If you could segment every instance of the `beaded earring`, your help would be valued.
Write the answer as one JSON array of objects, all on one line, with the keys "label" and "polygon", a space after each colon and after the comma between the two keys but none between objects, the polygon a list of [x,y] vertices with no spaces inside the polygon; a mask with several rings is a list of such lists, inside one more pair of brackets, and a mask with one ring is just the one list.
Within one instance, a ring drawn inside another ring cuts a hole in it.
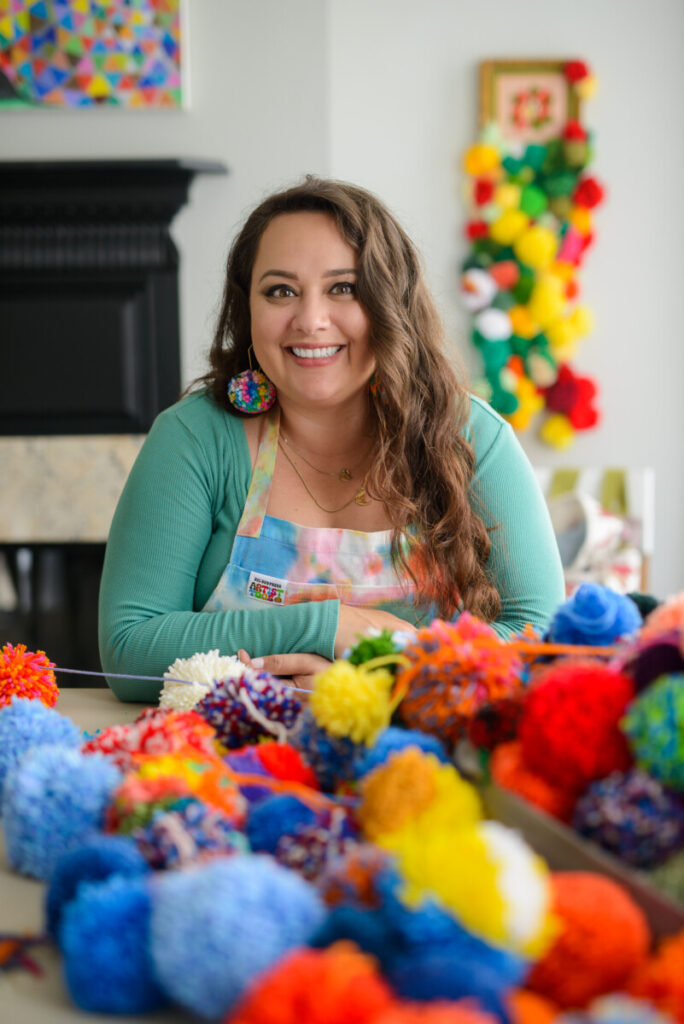
[{"label": "beaded earring", "polygon": [[258,414],[268,411],[275,403],[277,395],[275,386],[261,370],[252,368],[252,358],[253,348],[251,344],[248,350],[249,368],[231,378],[227,386],[227,396],[232,405],[240,411],[249,414]]}]

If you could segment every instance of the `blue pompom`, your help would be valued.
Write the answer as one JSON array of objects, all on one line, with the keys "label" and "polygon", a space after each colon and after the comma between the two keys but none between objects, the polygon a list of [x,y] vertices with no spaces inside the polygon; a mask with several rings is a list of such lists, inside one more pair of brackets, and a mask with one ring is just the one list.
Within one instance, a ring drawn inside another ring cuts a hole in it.
[{"label": "blue pompom", "polygon": [[282,835],[294,834],[299,827],[314,825],[318,819],[316,813],[302,801],[291,795],[273,795],[250,808],[246,830],[251,848],[256,852],[274,854]]},{"label": "blue pompom", "polygon": [[75,899],[65,907],[59,932],[59,943],[63,954],[65,976],[72,997],[79,1007],[89,1012],[120,1013],[143,1013],[163,1005],[166,1000],[154,977],[149,949],[149,929],[151,898],[148,879],[142,876],[116,875],[103,882],[84,883]]},{"label": "blue pompom", "polygon": [[411,730],[390,726],[379,735],[375,743],[371,748],[361,752],[355,763],[355,777],[360,778],[386,761],[391,754],[409,747],[418,747],[421,751],[435,755],[441,762],[447,763],[449,759],[442,743],[437,737],[424,733],[418,730]]},{"label": "blue pompom", "polygon": [[314,888],[294,873],[280,866],[266,855],[237,855],[181,872],[160,874],[154,885],[151,926],[151,947],[156,976],[168,996],[189,1010],[209,1018],[221,1018],[227,1013],[257,975],[277,961],[289,950],[306,943],[325,916],[324,906]]},{"label": "blue pompom", "polygon": [[505,998],[508,990],[495,968],[488,964],[466,956],[460,947],[448,947],[414,951],[395,960],[387,974],[387,979],[396,993],[404,998],[418,1001],[476,999],[484,1011],[494,1015],[504,1024],[510,1024],[511,1019],[506,1007]]},{"label": "blue pompom", "polygon": [[376,958],[382,971],[386,972],[404,949],[402,942],[379,911],[348,905],[341,905],[333,908],[325,920],[312,936],[308,944],[315,948],[325,948],[340,940],[348,940],[354,942],[358,947]]},{"label": "blue pompom", "polygon": [[8,859],[12,867],[21,873],[45,880],[49,879],[58,860],[62,855],[80,846],[100,829],[111,793],[121,780],[121,773],[108,759],[98,754],[85,755],[78,750],[54,746],[45,746],[29,750],[20,763],[7,777],[3,802],[3,810]]},{"label": "blue pompom", "polygon": [[551,642],[600,646],[609,645],[624,637],[636,632],[642,624],[641,616],[635,603],[628,597],[597,583],[582,583],[568,600],[559,607],[549,626],[548,637]]},{"label": "blue pompom", "polygon": [[36,700],[13,696],[10,704],[0,710],[0,808],[5,778],[9,771],[16,767],[26,752],[31,748],[46,745],[77,747],[82,743],[81,732],[71,720]]},{"label": "blue pompom", "polygon": [[316,722],[308,707],[301,714],[289,740],[303,756],[316,775],[321,789],[325,792],[333,792],[338,783],[352,778],[354,761],[365,748],[363,744],[356,744],[347,737],[334,737]]},{"label": "blue pompom", "polygon": [[103,881],[115,874],[130,876],[144,874],[150,870],[134,840],[127,836],[109,835],[95,835],[81,847],[59,858],[55,866],[47,892],[46,901],[47,929],[50,935],[56,938],[64,907],[76,897],[77,890],[82,882]]}]

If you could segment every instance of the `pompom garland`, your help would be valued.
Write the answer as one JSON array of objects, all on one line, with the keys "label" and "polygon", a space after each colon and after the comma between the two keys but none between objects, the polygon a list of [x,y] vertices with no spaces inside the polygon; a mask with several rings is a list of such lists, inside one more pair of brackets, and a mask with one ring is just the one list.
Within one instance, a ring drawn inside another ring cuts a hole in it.
[{"label": "pompom garland", "polygon": [[650,933],[644,914],[625,891],[609,878],[587,872],[557,872],[552,874],[553,912],[560,919],[561,928],[549,950],[533,967],[525,984],[562,1007],[583,1006],[597,996],[621,989],[635,970],[645,963],[650,942]]},{"label": "pompom garland", "polygon": [[7,642],[0,650],[0,707],[8,705],[14,696],[23,698],[40,700],[46,707],[53,707],[56,703],[59,691],[53,669],[54,665],[46,656],[44,651],[32,652],[28,651],[25,644],[19,643],[16,647]]},{"label": "pompom garland", "polygon": [[41,702],[22,697],[12,696],[10,703],[0,710],[0,815],[2,811],[2,797],[5,779],[8,773],[17,766],[21,759],[28,750],[37,747],[49,745],[70,747],[74,748],[80,746],[82,740],[80,731],[71,720],[61,715]]}]

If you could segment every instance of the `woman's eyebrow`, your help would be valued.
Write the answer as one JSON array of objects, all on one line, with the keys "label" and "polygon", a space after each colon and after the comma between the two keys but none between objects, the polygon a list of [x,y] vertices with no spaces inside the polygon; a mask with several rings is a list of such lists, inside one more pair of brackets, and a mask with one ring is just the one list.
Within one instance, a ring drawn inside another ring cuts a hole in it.
[{"label": "woman's eyebrow", "polygon": [[[265,278],[269,276],[274,276],[283,278],[294,281],[298,280],[298,276],[293,273],[278,269],[269,269],[263,273],[259,279],[259,283]],[[322,277],[333,277],[348,274],[357,274],[356,268],[338,268],[329,270],[323,273]]]}]

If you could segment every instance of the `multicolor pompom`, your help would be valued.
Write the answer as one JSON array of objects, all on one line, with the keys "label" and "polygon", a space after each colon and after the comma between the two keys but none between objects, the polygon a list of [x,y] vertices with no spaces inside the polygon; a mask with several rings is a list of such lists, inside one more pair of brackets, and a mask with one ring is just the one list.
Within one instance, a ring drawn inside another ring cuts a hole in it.
[{"label": "multicolor pompom", "polygon": [[26,645],[20,643],[16,647],[7,642],[0,650],[0,707],[8,705],[14,696],[38,700],[48,707],[53,707],[56,703],[59,691],[53,670],[54,665],[46,656],[44,651],[33,652],[27,651]]},{"label": "multicolor pompom", "polygon": [[82,749],[84,753],[100,752],[108,755],[124,772],[135,769],[136,756],[147,754],[155,755],[177,753],[188,749],[194,751],[197,756],[212,757],[216,754],[214,729],[199,715],[193,711],[177,712],[160,709],[147,708],[131,725],[116,725],[97,733],[84,744]]},{"label": "multicolor pompom", "polygon": [[244,665],[238,678],[221,679],[214,682],[210,690],[196,705],[196,711],[216,730],[217,738],[227,749],[233,749],[249,744],[257,743],[261,738],[276,738],[284,740],[295,725],[301,711],[301,703],[293,690],[278,679],[266,672],[258,672]]},{"label": "multicolor pompom", "polygon": [[633,702],[623,720],[622,727],[638,765],[665,784],[680,791],[684,790],[684,674],[675,674],[661,677],[646,690]]}]

